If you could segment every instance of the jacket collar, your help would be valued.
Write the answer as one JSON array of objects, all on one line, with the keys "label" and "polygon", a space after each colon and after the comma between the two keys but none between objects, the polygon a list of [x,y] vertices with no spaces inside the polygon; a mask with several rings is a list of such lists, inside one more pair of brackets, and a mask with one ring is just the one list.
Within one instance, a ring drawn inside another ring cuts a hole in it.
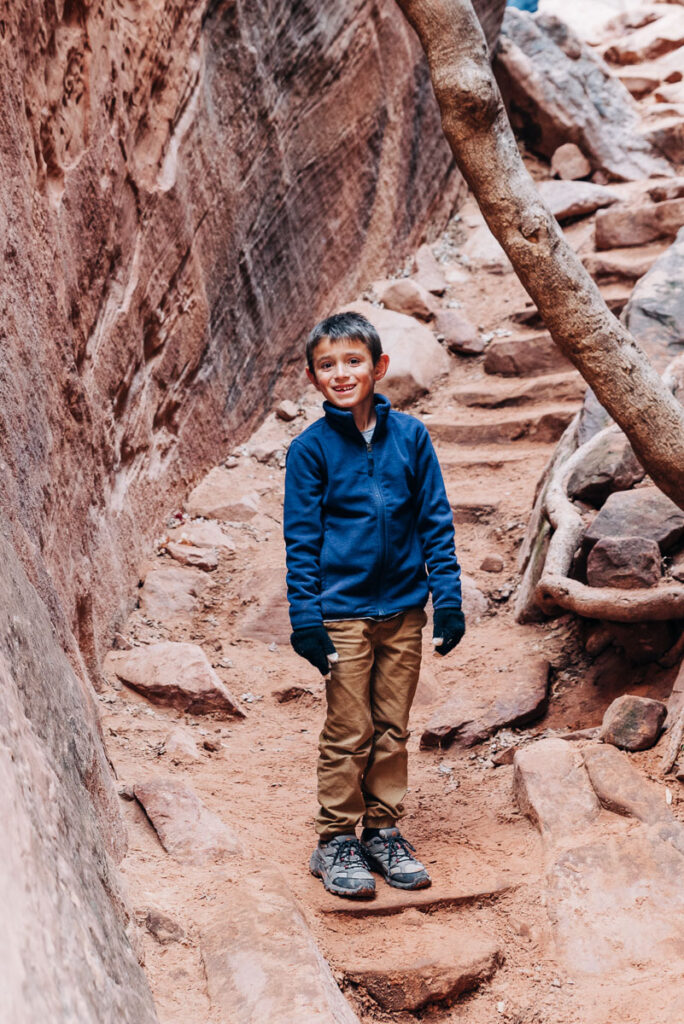
[{"label": "jacket collar", "polygon": [[[362,439],[362,436],[356,425],[351,411],[339,409],[327,401],[323,401],[323,406],[326,422],[339,433],[357,440]],[[377,392],[374,396],[374,404],[376,415],[376,424],[374,438],[380,436],[385,432],[387,420],[391,408],[391,404],[388,398]]]}]

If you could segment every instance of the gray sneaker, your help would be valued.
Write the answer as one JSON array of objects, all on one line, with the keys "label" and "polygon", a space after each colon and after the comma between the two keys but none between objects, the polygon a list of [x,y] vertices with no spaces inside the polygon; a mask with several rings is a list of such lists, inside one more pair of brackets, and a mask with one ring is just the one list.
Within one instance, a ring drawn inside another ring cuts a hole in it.
[{"label": "gray sneaker", "polygon": [[388,883],[392,886],[403,889],[412,890],[425,888],[431,886],[431,879],[423,864],[411,855],[415,848],[404,838],[397,827],[379,829],[379,835],[362,842],[372,868],[382,873]]},{"label": "gray sneaker", "polygon": [[323,844],[319,844],[311,855],[309,867],[312,874],[322,879],[325,889],[337,895],[352,898],[372,898],[375,893],[375,881],[369,869],[369,865],[365,850],[354,834],[338,836]]}]

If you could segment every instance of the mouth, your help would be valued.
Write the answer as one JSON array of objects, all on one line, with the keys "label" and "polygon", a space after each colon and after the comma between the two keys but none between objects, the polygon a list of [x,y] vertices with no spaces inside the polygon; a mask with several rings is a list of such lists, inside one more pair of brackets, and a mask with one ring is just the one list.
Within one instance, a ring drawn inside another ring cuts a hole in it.
[{"label": "mouth", "polygon": [[337,393],[346,393],[354,390],[355,386],[354,384],[349,384],[351,385],[333,387],[333,390]]}]

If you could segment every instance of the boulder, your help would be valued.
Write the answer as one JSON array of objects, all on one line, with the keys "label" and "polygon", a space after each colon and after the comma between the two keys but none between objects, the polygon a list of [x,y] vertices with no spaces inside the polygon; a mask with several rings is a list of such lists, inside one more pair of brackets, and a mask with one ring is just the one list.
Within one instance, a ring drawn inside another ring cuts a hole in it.
[{"label": "boulder", "polygon": [[210,664],[202,648],[194,644],[165,641],[122,652],[113,652],[108,655],[108,664],[120,680],[152,701],[193,714],[218,712],[244,717],[243,713]]},{"label": "boulder", "polygon": [[610,705],[604,715],[599,739],[625,750],[636,751],[648,749],[656,743],[660,735],[667,713],[667,706],[660,701],[629,694],[616,698]]},{"label": "boulder", "polygon": [[290,422],[297,418],[300,413],[298,405],[289,399],[285,399],[278,404],[274,409],[276,417],[286,422]]},{"label": "boulder", "polygon": [[625,65],[637,64],[660,57],[684,45],[684,12],[673,10],[670,14],[660,17],[633,31],[628,33],[608,46],[604,52],[604,58],[611,63]]},{"label": "boulder", "polygon": [[570,474],[567,485],[568,494],[573,498],[599,508],[611,493],[630,489],[644,478],[645,471],[636,458],[630,445],[623,434],[612,433],[605,436]]},{"label": "boulder", "polygon": [[458,311],[453,309],[442,309],[437,314],[433,325],[436,333],[443,336],[447,348],[454,353],[468,355],[479,355],[487,348],[487,343],[474,325]]},{"label": "boulder", "polygon": [[622,538],[636,536],[656,541],[664,554],[675,547],[684,536],[684,512],[657,488],[648,486],[629,491],[612,493],[585,532],[584,541],[586,547],[590,547],[603,537]]},{"label": "boulder", "polygon": [[549,180],[538,183],[538,190],[543,200],[558,221],[562,222],[569,219],[589,215],[597,210],[611,205],[619,201],[618,195],[607,187],[589,182]]},{"label": "boulder", "polygon": [[414,270],[413,279],[423,288],[434,295],[441,295],[445,292],[447,284],[442,266],[435,257],[429,245],[423,245],[417,251],[414,258]]},{"label": "boulder", "polygon": [[168,539],[176,543],[192,545],[197,548],[202,547],[215,548],[225,555],[234,554],[236,547],[234,541],[225,533],[216,521],[197,522],[187,522],[181,526],[171,529],[168,534]]},{"label": "boulder", "polygon": [[654,586],[662,576],[660,549],[655,541],[639,537],[604,537],[595,544],[590,553],[587,562],[587,583],[593,587],[614,587],[620,589],[633,589]]},{"label": "boulder", "polygon": [[201,954],[211,1006],[217,1020],[240,1024],[360,1024],[359,1019],[341,992],[294,897],[280,874],[272,868],[257,875],[240,872],[219,888],[225,895],[213,908],[208,907],[199,922]]},{"label": "boulder", "polygon": [[519,808],[539,829],[541,833],[552,840],[559,839],[592,824],[599,816],[600,804],[585,770],[581,753],[567,742],[556,738],[548,738],[528,745],[518,750],[514,757],[513,792]]},{"label": "boulder", "polygon": [[397,280],[374,282],[373,289],[379,301],[389,310],[426,320],[432,319],[437,307],[430,292],[416,281],[410,278],[402,278]]},{"label": "boulder", "polygon": [[207,571],[214,571],[218,566],[218,553],[216,549],[207,547],[196,547],[187,543],[168,542],[166,548],[167,553],[181,564]]},{"label": "boulder", "polygon": [[139,604],[142,613],[149,618],[168,624],[172,624],[186,619],[196,611],[199,600],[207,588],[208,582],[206,574],[198,569],[175,566],[162,566],[149,572],[145,578],[143,587],[140,591]]},{"label": "boulder", "polygon": [[462,680],[453,694],[431,717],[421,737],[421,746],[446,748],[454,744],[460,747],[469,747],[487,738],[499,729],[506,727],[516,728],[529,724],[543,715],[548,705],[548,684],[549,664],[542,659],[537,659],[506,673],[500,673],[499,678],[484,691],[474,683]]},{"label": "boulder", "polygon": [[235,479],[231,472],[221,467],[214,467],[194,489],[187,500],[185,507],[190,516],[239,522],[250,521],[259,510],[259,498],[256,493],[238,494],[236,490]]},{"label": "boulder", "polygon": [[550,159],[560,145],[571,142],[577,145],[595,170],[601,169],[616,180],[635,180],[672,173],[669,164],[640,133],[639,117],[629,94],[622,84],[610,75],[602,61],[559,19],[549,15],[541,15],[531,18],[509,7],[505,15],[495,69],[514,126],[533,150]]},{"label": "boulder", "polygon": [[596,219],[595,232],[596,249],[601,250],[645,244],[661,238],[674,238],[679,230],[684,224],[684,199],[680,198],[657,203],[640,201],[636,203],[621,203],[611,209],[598,211]]},{"label": "boulder", "polygon": [[181,863],[196,865],[221,862],[242,852],[241,844],[235,832],[230,828],[215,814],[209,810],[190,787],[173,778],[159,778],[145,782],[136,783],[133,788],[135,796],[142,806],[167,853]]},{"label": "boulder", "polygon": [[387,374],[379,384],[377,390],[387,395],[396,406],[406,405],[429,391],[437,377],[449,371],[449,356],[436,340],[431,330],[410,316],[374,306],[366,301],[359,301],[344,308],[361,313],[371,321],[378,331],[385,351],[390,357],[390,366]]},{"label": "boulder", "polygon": [[592,171],[591,165],[578,146],[573,143],[565,143],[557,148],[551,157],[551,171],[557,177],[563,180],[577,180],[587,177]]},{"label": "boulder", "polygon": [[[671,246],[658,258],[649,271],[637,284],[625,309],[623,317],[626,327],[644,350],[657,370],[662,373],[666,367],[682,350],[682,340],[684,336],[684,288],[680,285],[684,279],[684,228],[682,228]],[[677,201],[684,203],[684,198]]]},{"label": "boulder", "polygon": [[486,373],[504,376],[537,376],[569,370],[573,367],[547,333],[515,338],[496,338],[489,345],[484,362],[484,369]]}]

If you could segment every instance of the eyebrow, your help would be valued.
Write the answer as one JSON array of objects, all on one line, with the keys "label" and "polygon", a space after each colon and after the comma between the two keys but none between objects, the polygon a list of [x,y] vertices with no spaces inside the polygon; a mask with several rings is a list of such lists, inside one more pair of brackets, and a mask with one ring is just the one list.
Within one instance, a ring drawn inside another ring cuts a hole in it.
[{"label": "eyebrow", "polygon": [[[360,345],[359,347],[351,348],[343,350],[342,353],[343,356],[353,355],[357,355],[361,354],[361,349],[365,349],[365,346]],[[332,357],[332,353],[328,353],[316,357],[315,360],[316,363],[321,362]]]}]

